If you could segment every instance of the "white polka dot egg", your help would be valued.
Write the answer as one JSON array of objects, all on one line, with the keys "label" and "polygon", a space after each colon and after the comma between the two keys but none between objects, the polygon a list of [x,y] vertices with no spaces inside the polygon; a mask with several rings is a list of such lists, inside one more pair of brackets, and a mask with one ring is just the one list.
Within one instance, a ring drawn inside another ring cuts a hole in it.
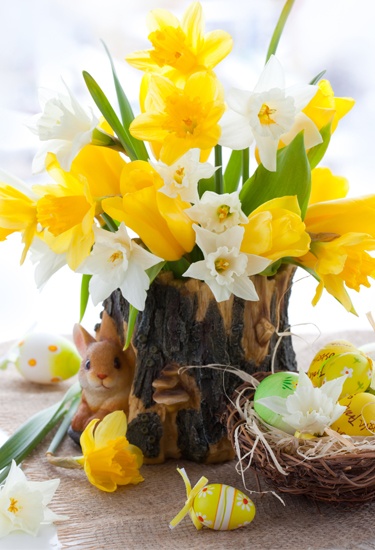
[{"label": "white polka dot egg", "polygon": [[17,368],[24,378],[30,381],[42,384],[53,384],[58,383],[71,377],[77,373],[80,367],[81,359],[73,343],[66,338],[54,334],[44,333],[32,333],[26,336],[17,344],[16,357],[14,362]]}]

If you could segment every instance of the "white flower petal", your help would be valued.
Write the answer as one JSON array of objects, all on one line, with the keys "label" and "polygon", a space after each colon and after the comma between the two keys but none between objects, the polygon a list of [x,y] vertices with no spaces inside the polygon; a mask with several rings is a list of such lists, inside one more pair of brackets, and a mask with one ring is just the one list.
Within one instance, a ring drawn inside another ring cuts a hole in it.
[{"label": "white flower petal", "polygon": [[295,106],[297,111],[301,111],[310,101],[316,94],[318,90],[318,86],[314,85],[297,84],[286,89],[286,95],[289,95],[293,97],[295,102]]},{"label": "white flower petal", "polygon": [[233,111],[229,110],[224,113],[224,114],[220,122],[221,130],[221,135],[219,141],[220,146],[228,147],[234,150],[241,150],[250,146],[253,141],[253,134],[247,118]]},{"label": "white flower petal", "polygon": [[258,301],[259,297],[256,291],[253,282],[249,278],[243,277],[238,277],[234,276],[234,281],[231,285],[231,289],[234,295],[245,300],[254,301]]},{"label": "white flower petal", "polygon": [[304,138],[305,148],[309,149],[310,148],[317,145],[323,141],[322,137],[317,127],[312,120],[303,113],[298,113],[300,114],[296,115],[294,123],[291,129],[286,133],[281,136],[281,140],[287,145],[294,139],[299,132],[304,131]]},{"label": "white flower petal", "polygon": [[266,137],[256,136],[256,141],[259,151],[259,156],[262,163],[265,168],[270,171],[276,171],[276,156],[278,145],[278,140],[276,140],[271,137]]},{"label": "white flower petal", "polygon": [[268,90],[272,88],[285,88],[285,82],[284,71],[282,65],[274,55],[271,56],[264,68],[254,89],[254,93],[262,92]]},{"label": "white flower petal", "polygon": [[264,258],[260,256],[251,254],[247,254],[248,262],[247,266],[246,273],[249,276],[258,274],[265,270],[272,262],[266,258]]},{"label": "white flower petal", "polygon": [[278,396],[268,396],[270,397],[265,397],[257,399],[256,403],[266,407],[272,411],[285,417],[288,413],[288,410],[286,406],[286,399]]}]

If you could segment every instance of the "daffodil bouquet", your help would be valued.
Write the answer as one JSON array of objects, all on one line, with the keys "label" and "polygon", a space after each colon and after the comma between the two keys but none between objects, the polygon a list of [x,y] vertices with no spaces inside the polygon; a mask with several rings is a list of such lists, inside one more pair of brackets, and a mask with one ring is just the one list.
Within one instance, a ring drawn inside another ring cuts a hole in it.
[{"label": "daffodil bouquet", "polygon": [[319,282],[313,303],[317,303],[324,289],[337,298],[348,311],[355,312],[346,288],[359,291],[361,285],[370,286],[368,277],[375,277],[375,260],[369,252],[375,250],[375,195],[349,200],[347,179],[333,175],[328,168],[318,167],[341,118],[354,106],[351,98],[336,98],[329,82],[318,75],[309,82],[287,87],[281,62],[274,54],[293,2],[287,0],[269,45],[265,66],[252,90],[225,90],[213,69],[231,53],[232,37],[222,29],[206,33],[200,2],[192,2],[180,20],[167,10],[155,9],[148,15],[150,49],[127,55],[127,63],[144,72],[140,86],[139,114],[134,114],[110,57],[118,104],[113,107],[94,78],[84,71],[85,83],[102,116],[80,105],[67,87],[65,93],[40,92],[42,111],[29,124],[43,143],[32,164],[34,172],[47,171],[52,183],[28,187],[6,174],[0,186],[0,240],[19,230],[25,245],[21,261],[30,253],[39,287],[65,263],[74,271],[83,274],[82,312],[90,295],[96,305],[118,288],[135,311],[144,309],[149,286],[160,270],[171,270],[176,277],[195,278],[206,282],[218,302],[226,300],[233,294],[245,300],[259,300],[250,275],[273,276],[285,263],[303,267]]}]

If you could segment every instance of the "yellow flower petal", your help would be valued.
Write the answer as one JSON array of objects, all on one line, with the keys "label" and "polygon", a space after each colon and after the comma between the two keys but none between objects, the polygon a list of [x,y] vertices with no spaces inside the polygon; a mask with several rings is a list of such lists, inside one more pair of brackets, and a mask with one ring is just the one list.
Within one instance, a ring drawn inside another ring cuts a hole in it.
[{"label": "yellow flower petal", "polygon": [[330,169],[322,167],[319,167],[312,170],[311,194],[309,200],[309,205],[319,202],[338,199],[345,198],[349,190],[349,184],[347,179],[343,177],[333,175]]},{"label": "yellow flower petal", "polygon": [[303,111],[312,120],[320,130],[330,122],[332,122],[331,133],[335,130],[340,119],[348,113],[355,103],[352,98],[335,98],[332,88],[328,80],[322,80],[318,82],[318,91]]},{"label": "yellow flower petal", "polygon": [[98,448],[105,445],[106,441],[118,438],[126,435],[127,427],[127,419],[125,414],[121,411],[116,411],[111,414],[104,417],[97,427],[95,433],[95,443]]}]

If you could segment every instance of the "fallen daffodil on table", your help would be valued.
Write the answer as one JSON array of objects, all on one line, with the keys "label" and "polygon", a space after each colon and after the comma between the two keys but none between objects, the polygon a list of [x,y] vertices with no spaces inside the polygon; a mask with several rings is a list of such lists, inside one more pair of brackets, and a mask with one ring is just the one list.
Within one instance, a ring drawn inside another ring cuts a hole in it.
[{"label": "fallen daffodil on table", "polygon": [[134,445],[130,444],[126,437],[127,425],[127,419],[124,411],[116,411],[107,415],[103,420],[93,419],[82,433],[80,440],[83,456],[75,457],[56,457],[47,452],[47,459],[54,465],[69,468],[83,468],[90,483],[99,489],[106,492],[113,492],[120,486],[141,483],[144,479],[139,471],[143,463],[143,455],[140,449]]},{"label": "fallen daffodil on table", "polygon": [[36,481],[29,481],[22,470],[13,459],[7,478],[4,483],[0,488],[0,538],[5,536],[15,531],[22,531],[34,536],[38,534],[39,530],[42,525],[50,524],[56,521],[62,521],[69,518],[66,516],[56,514],[48,507],[59,485],[60,480],[56,479],[38,482]]},{"label": "fallen daffodil on table", "polygon": [[338,400],[342,391],[342,388],[347,376],[343,376],[324,383],[321,387],[314,387],[312,382],[304,371],[300,368],[298,378],[298,383],[295,392],[284,398],[277,396],[265,397],[258,399],[258,404],[262,405],[274,412],[281,415],[283,421],[296,430],[297,434],[303,436],[310,435],[314,436],[323,435],[326,428],[336,421],[343,413],[347,407],[338,404]]}]

